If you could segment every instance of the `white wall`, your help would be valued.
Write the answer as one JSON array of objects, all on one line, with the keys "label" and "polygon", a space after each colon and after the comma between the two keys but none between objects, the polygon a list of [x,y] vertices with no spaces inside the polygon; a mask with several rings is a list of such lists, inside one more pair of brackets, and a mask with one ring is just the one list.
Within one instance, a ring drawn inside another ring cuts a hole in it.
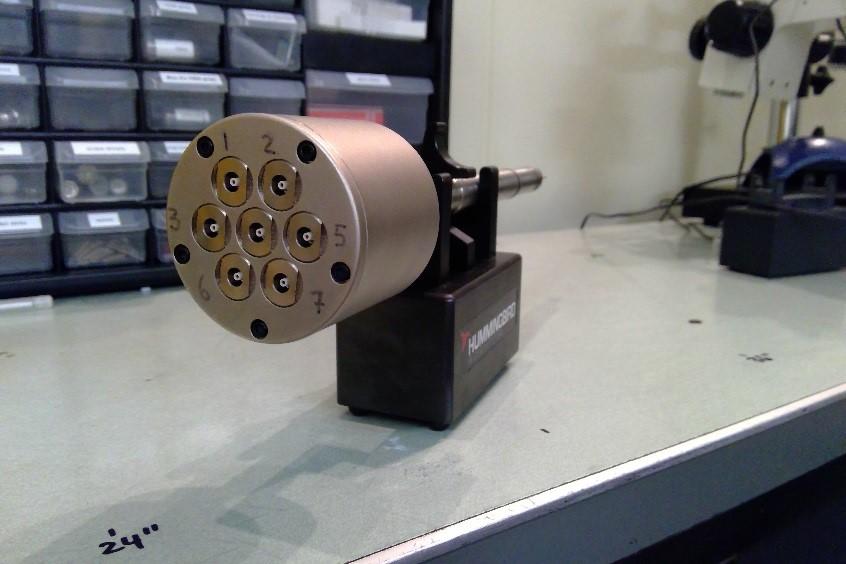
[{"label": "white wall", "polygon": [[[576,225],[587,211],[620,211],[653,205],[688,182],[737,170],[741,130],[750,100],[720,98],[697,87],[699,64],[688,56],[687,39],[691,24],[714,5],[714,0],[455,0],[451,116],[451,153],[460,160],[475,165],[540,166],[547,178],[541,191],[500,206],[502,232],[534,231]],[[844,94],[846,90],[846,73],[842,73],[843,84],[835,85],[825,97],[805,103],[802,130],[809,132],[815,123],[827,121],[829,134],[846,135]],[[759,152],[765,140],[769,109],[767,101],[761,103],[750,136],[750,159]]]}]

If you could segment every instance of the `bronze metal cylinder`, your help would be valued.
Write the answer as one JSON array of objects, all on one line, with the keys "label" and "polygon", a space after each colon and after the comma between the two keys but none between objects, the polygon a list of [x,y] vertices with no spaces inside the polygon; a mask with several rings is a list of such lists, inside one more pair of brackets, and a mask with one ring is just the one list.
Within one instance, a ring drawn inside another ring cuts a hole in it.
[{"label": "bronze metal cylinder", "polygon": [[168,236],[180,277],[194,299],[209,316],[229,330],[248,339],[270,343],[282,343],[300,339],[394,295],[408,287],[421,273],[433,253],[439,224],[438,203],[429,171],[415,150],[394,131],[369,122],[242,113],[217,122],[198,135],[187,148],[173,174],[168,201]]}]

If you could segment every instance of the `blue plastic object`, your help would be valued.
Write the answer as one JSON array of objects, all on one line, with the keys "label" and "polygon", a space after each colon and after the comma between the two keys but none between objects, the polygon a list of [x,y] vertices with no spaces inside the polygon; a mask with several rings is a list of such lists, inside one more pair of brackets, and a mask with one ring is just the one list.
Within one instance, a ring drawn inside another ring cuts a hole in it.
[{"label": "blue plastic object", "polygon": [[826,169],[833,171],[846,171],[846,140],[827,137],[806,137],[791,139],[767,150],[762,158],[770,157],[770,165],[768,178],[771,184],[781,182],[785,182],[795,174],[810,167],[818,168],[824,164]]}]

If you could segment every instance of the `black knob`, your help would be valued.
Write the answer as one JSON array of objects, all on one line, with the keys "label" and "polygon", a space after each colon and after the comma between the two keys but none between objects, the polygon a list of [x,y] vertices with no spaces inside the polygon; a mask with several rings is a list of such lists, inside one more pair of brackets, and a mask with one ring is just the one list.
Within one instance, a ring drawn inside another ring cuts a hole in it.
[{"label": "black knob", "polygon": [[[707,19],[707,34],[715,49],[740,57],[750,57],[754,55],[757,47],[758,52],[764,49],[772,37],[775,25],[774,15],[768,5],[760,2],[751,1],[727,0],[717,5],[711,12]],[[754,34],[755,41],[751,40]]]},{"label": "black knob", "polygon": [[821,65],[816,68],[816,70],[810,74],[809,81],[815,95],[820,95],[834,82],[834,78],[831,75],[826,66]]},{"label": "black knob", "polygon": [[809,64],[817,64],[830,55],[834,47],[835,41],[834,34],[827,32],[818,35],[812,44],[810,51],[808,60]]},{"label": "black knob", "polygon": [[704,59],[709,41],[707,30],[707,22],[706,18],[701,18],[694,24],[689,37],[689,50],[694,59],[701,61]]}]

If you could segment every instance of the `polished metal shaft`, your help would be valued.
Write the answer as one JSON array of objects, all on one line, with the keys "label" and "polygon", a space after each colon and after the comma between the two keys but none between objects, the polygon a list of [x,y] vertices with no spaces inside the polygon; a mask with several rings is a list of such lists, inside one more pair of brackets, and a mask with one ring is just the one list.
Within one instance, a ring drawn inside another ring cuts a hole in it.
[{"label": "polished metal shaft", "polygon": [[[536,168],[518,168],[516,169],[499,169],[499,195],[500,199],[512,198],[520,194],[527,193],[534,191],[540,186],[543,180],[543,176],[540,170]],[[474,204],[478,196],[480,179],[478,175],[471,178],[453,179],[452,203],[451,208],[454,213],[467,208]]]}]

